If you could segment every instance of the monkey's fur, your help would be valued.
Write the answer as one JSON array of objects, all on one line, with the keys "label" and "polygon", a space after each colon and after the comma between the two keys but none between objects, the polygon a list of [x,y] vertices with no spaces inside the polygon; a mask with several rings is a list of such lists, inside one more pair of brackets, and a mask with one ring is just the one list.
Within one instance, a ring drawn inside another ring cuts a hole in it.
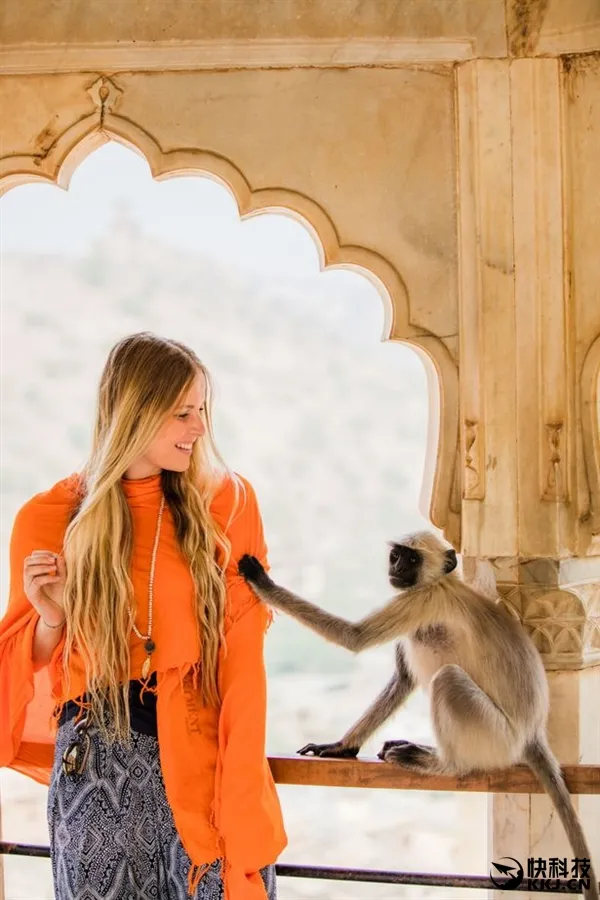
[{"label": "monkey's fur", "polygon": [[[548,684],[541,657],[520,623],[503,606],[466,585],[454,572],[458,561],[454,549],[447,549],[432,533],[420,532],[404,538],[402,543],[390,543],[388,579],[397,592],[387,604],[355,624],[325,611],[274,583],[256,558],[246,555],[239,561],[239,571],[261,600],[291,615],[328,640],[356,653],[398,637],[395,674],[374,702],[339,741],[329,744],[307,744],[298,753],[326,757],[355,757],[366,740],[379,728],[419,685],[428,689],[437,749],[402,740],[385,742],[378,757],[420,773],[462,774],[526,764],[535,772],[558,812],[576,857],[590,859],[590,852],[559,765],[549,746],[546,733],[549,699]],[[599,900],[598,883],[591,868],[589,889],[584,891],[585,900]]]}]

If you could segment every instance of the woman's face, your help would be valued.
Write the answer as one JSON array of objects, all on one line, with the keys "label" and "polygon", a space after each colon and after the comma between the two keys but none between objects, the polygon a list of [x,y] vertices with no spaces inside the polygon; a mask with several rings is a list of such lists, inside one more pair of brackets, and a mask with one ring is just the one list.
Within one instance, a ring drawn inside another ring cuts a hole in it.
[{"label": "woman's face", "polygon": [[159,474],[162,469],[179,472],[185,471],[189,465],[194,443],[205,434],[206,428],[204,414],[204,407],[206,395],[206,381],[203,374],[199,373],[180,403],[171,410],[144,455],[134,462],[127,470],[125,477],[129,479],[137,479]]}]

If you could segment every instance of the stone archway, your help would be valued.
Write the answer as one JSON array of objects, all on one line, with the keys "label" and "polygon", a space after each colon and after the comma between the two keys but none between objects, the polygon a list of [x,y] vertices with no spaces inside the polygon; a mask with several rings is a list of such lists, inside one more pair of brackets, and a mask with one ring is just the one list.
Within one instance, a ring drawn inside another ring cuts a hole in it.
[{"label": "stone archway", "polygon": [[0,159],[0,195],[21,184],[39,181],[67,189],[74,171],[89,154],[109,140],[114,140],[141,154],[148,162],[153,178],[160,180],[192,174],[213,178],[228,189],[235,199],[241,219],[265,212],[277,212],[290,215],[309,231],[318,250],[321,268],[343,268],[357,270],[374,284],[384,304],[384,340],[402,341],[413,347],[423,362],[427,375],[429,402],[429,422],[427,448],[421,491],[421,510],[458,550],[460,546],[460,496],[458,456],[458,365],[450,346],[435,334],[412,322],[407,286],[396,267],[381,254],[367,247],[341,242],[336,224],[321,205],[303,193],[282,187],[252,188],[249,180],[237,165],[223,155],[195,147],[163,150],[157,140],[141,125],[115,111],[123,91],[110,79],[101,76],[86,90],[96,107],[95,112],[75,120],[60,132],[49,129],[38,136],[36,152],[10,155]]}]

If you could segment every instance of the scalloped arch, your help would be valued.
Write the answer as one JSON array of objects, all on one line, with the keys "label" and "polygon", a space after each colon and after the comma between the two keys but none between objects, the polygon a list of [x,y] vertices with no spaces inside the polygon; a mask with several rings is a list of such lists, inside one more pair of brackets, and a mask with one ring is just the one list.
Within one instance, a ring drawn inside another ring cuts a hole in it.
[{"label": "scalloped arch", "polygon": [[21,184],[34,182],[49,183],[67,190],[74,171],[88,155],[112,139],[143,155],[155,180],[201,174],[215,180],[227,189],[235,199],[241,219],[269,212],[290,215],[310,232],[318,251],[321,271],[327,268],[351,269],[368,278],[377,290],[384,304],[384,332],[381,339],[407,342],[416,349],[425,366],[429,391],[429,430],[421,496],[421,510],[458,550],[460,542],[460,499],[458,453],[458,368],[446,345],[435,335],[411,323],[408,294],[405,284],[397,270],[381,255],[365,247],[341,244],[333,221],[319,204],[305,195],[280,187],[254,190],[238,167],[223,156],[196,148],[176,149],[165,153],[151,135],[131,120],[107,112],[100,123],[98,113],[77,120],[61,133],[46,152],[36,155],[11,156],[0,159],[0,195]]}]

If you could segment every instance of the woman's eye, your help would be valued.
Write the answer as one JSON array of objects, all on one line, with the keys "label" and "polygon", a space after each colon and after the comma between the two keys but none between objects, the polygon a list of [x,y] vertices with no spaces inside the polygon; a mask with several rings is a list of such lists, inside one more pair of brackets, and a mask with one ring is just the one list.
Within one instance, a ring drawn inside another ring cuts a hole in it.
[{"label": "woman's eye", "polygon": [[[179,419],[186,419],[190,416],[189,410],[185,412],[180,414],[175,415]],[[201,406],[198,411],[200,415],[204,415],[205,411],[206,411],[204,406]]]}]

